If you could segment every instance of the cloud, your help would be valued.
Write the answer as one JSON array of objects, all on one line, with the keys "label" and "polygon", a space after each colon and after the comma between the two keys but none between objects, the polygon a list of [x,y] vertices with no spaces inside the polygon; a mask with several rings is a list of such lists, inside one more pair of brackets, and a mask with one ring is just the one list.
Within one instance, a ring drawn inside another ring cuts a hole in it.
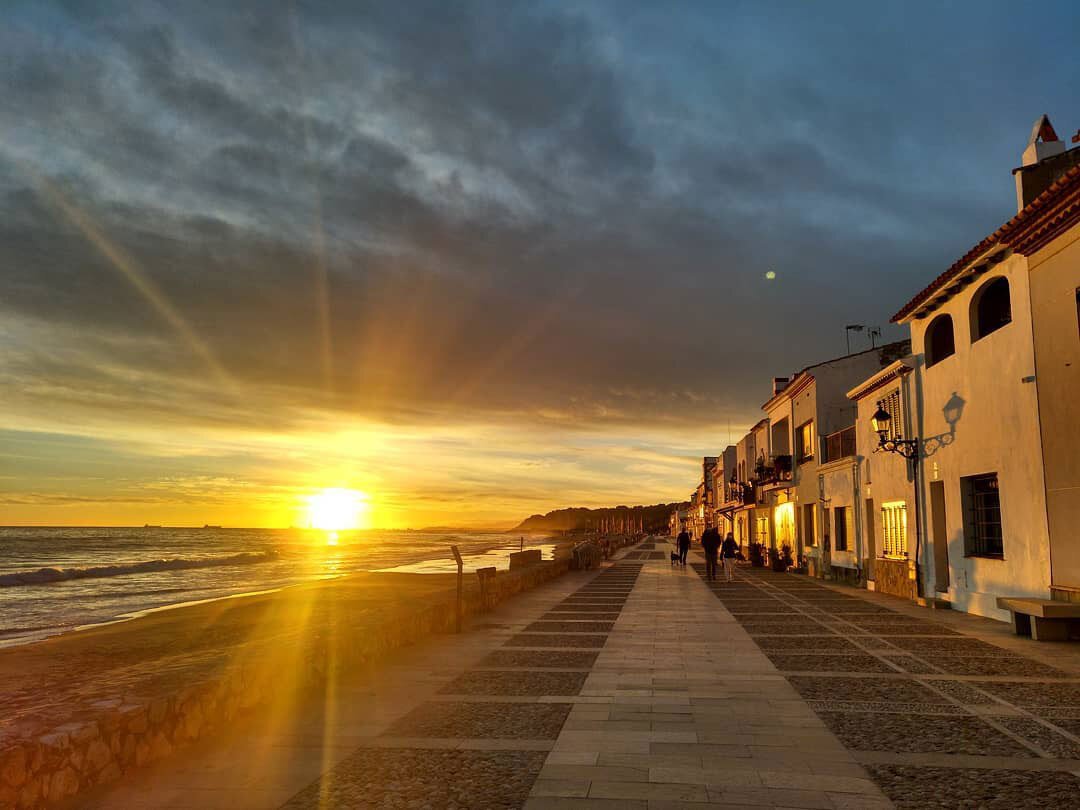
[{"label": "cloud", "polygon": [[[843,322],[881,323],[910,294],[1010,214],[1010,169],[1032,118],[1045,109],[1076,109],[1075,88],[1033,88],[1023,75],[1068,75],[1076,49],[1042,47],[1021,10],[994,5],[975,21],[962,8],[926,13],[852,6],[823,13],[796,3],[775,13],[740,5],[611,3],[476,2],[458,3],[192,3],[182,6],[26,2],[12,7],[0,34],[0,127],[0,309],[5,347],[0,366],[12,419],[42,431],[51,421],[77,435],[117,417],[150,430],[302,431],[340,419],[409,427],[494,424],[545,429],[560,442],[633,430],[665,432],[669,447],[638,459],[659,482],[672,445],[699,454],[756,419],[771,378],[843,351]],[[145,291],[157,291],[177,318],[164,317]],[[123,255],[143,287],[115,265]]]}]

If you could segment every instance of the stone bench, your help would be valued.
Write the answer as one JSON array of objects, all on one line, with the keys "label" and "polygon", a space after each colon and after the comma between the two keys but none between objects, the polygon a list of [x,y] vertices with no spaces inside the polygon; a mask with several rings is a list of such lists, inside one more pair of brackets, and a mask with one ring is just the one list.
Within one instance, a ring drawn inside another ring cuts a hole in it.
[{"label": "stone bench", "polygon": [[999,609],[1010,611],[1015,635],[1030,636],[1037,641],[1068,641],[1071,622],[1080,618],[1080,603],[1074,603],[1027,597],[998,597],[996,601]]}]

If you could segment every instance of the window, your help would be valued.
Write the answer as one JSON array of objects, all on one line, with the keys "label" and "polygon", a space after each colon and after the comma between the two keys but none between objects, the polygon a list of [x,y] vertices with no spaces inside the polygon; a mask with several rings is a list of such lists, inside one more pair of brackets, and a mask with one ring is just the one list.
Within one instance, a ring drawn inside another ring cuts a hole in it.
[{"label": "window", "polygon": [[968,556],[1003,557],[1003,541],[998,480],[996,473],[961,478],[962,494],[964,505],[964,521],[965,551]]},{"label": "window", "polygon": [[849,541],[853,534],[852,528],[853,510],[848,507],[834,507],[834,535],[835,543],[834,547],[836,551],[849,551]]},{"label": "window", "polygon": [[804,545],[809,546],[814,546],[816,541],[815,538],[816,529],[815,524],[815,504],[808,504],[803,506],[803,537]]},{"label": "window", "polygon": [[952,317],[944,314],[935,318],[928,327],[924,335],[924,347],[926,362],[928,368],[955,353],[955,346]]},{"label": "window", "polygon": [[886,435],[886,439],[895,440],[903,438],[901,406],[900,401],[900,393],[899,389],[895,389],[879,401],[880,406],[890,415],[889,427]]},{"label": "window", "polygon": [[813,419],[799,426],[796,433],[796,453],[799,461],[804,461],[808,459],[812,459],[815,455],[814,450],[815,437]]},{"label": "window", "polygon": [[999,277],[988,282],[978,290],[972,300],[970,314],[972,341],[976,341],[1012,322],[1009,284],[1007,278]]},{"label": "window", "polygon": [[892,559],[906,559],[908,551],[907,538],[907,524],[906,503],[902,501],[884,503],[881,507],[881,518],[883,537],[883,544],[882,549],[884,557]]}]

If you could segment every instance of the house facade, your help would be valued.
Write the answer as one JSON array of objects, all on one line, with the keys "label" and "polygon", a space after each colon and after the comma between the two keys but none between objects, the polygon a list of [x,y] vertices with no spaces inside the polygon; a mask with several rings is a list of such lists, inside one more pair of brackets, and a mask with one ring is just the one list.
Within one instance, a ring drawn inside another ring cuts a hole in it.
[{"label": "house facade", "polygon": [[[913,371],[913,358],[909,357],[890,364],[852,389],[847,395],[858,407],[855,431],[856,448],[852,474],[856,495],[852,500],[856,513],[855,524],[859,532],[859,552],[867,588],[913,600],[918,597],[916,574],[917,556],[926,553],[926,545],[917,554],[915,542],[919,537],[915,520],[915,463],[898,454],[880,451],[879,436],[872,428],[871,422],[879,406],[891,415],[889,439],[899,439],[914,436],[917,416]],[[947,578],[947,560],[943,566],[935,566],[935,570],[944,570]]]}]

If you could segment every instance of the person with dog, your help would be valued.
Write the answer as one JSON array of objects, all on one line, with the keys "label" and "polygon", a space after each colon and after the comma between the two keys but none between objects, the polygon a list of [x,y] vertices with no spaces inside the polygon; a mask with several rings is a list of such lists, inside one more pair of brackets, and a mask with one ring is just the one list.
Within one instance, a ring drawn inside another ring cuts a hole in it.
[{"label": "person with dog", "polygon": [[685,529],[677,535],[678,558],[679,562],[682,566],[686,566],[687,557],[691,544],[691,539],[689,534]]},{"label": "person with dog", "polygon": [[728,532],[721,546],[720,552],[725,573],[725,579],[728,583],[733,581],[734,564],[738,553],[738,547],[733,537],[732,533]]},{"label": "person with dog", "polygon": [[706,575],[708,580],[716,582],[717,576],[718,554],[721,543],[720,534],[716,528],[710,526],[703,534],[700,541],[706,557]]}]

